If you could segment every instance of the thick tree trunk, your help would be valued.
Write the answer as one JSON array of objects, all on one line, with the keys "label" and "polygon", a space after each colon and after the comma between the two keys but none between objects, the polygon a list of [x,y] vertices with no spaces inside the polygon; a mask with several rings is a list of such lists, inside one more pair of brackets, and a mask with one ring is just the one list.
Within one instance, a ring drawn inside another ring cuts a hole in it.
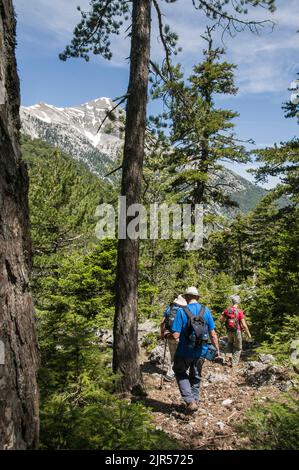
[{"label": "thick tree trunk", "polygon": [[[144,151],[149,63],[150,57],[150,34],[151,12],[151,0],[133,0],[130,66],[130,77],[128,91],[129,95],[127,102],[125,139],[121,194],[126,197],[127,207],[133,204],[141,202],[141,193]],[[114,338],[113,371],[121,374],[120,389],[125,392],[131,391],[137,386],[141,384],[141,376],[138,357],[137,306],[138,271],[139,249],[139,240],[131,240],[127,238],[119,240],[116,286],[116,305],[114,327]]]},{"label": "thick tree trunk", "polygon": [[38,436],[38,394],[36,378],[37,361],[36,340],[32,301],[29,289],[30,254],[30,245],[27,196],[28,182],[26,169],[21,159],[19,145],[19,85],[15,57],[15,18],[11,0],[0,0],[0,449],[26,449],[36,447]]}]

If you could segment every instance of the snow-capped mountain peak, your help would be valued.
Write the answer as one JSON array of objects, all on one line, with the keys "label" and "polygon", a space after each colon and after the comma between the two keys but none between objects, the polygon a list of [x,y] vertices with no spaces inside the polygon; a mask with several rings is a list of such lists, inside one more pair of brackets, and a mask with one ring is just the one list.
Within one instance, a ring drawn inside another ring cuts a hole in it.
[{"label": "snow-capped mountain peak", "polygon": [[106,97],[101,97],[76,106],[62,108],[41,102],[31,106],[21,108],[21,116],[23,124],[23,132],[33,137],[37,137],[45,139],[44,130],[44,124],[48,124],[52,126],[62,126],[65,134],[67,128],[70,134],[80,135],[83,139],[88,141],[91,145],[107,155],[111,158],[115,158],[117,151],[121,145],[122,140],[121,129],[122,117],[125,111],[119,108],[114,111],[116,119],[112,126],[110,121],[107,118],[99,131],[99,128],[109,110],[112,110],[115,105],[111,99]]},{"label": "snow-capped mountain peak", "polygon": [[[118,165],[115,161],[118,151],[123,144],[122,128],[125,111],[118,107],[114,112],[115,118],[113,122],[108,119],[103,122],[108,111],[113,109],[115,105],[111,98],[101,97],[82,104],[63,108],[41,102],[31,106],[21,108],[22,132],[33,138],[39,138],[60,149],[82,163],[91,172],[102,178]],[[228,189],[224,192],[240,203],[240,209],[246,211],[255,205],[265,193],[264,189],[254,186],[251,182],[224,168],[214,176],[215,184],[225,183],[224,187]],[[213,203],[213,213],[223,214],[232,216],[236,213],[235,209],[229,209]]]}]

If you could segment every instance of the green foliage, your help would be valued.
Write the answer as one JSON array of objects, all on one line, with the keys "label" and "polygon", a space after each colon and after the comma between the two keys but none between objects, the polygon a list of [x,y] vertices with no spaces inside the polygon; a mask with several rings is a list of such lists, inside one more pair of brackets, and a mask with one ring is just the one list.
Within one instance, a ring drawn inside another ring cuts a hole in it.
[{"label": "green foliage", "polygon": [[299,154],[299,139],[294,138],[294,139],[288,142],[283,142],[279,145],[281,146],[275,145],[271,148],[267,148],[254,151],[257,161],[262,165],[256,170],[252,171],[256,176],[257,181],[261,182],[265,182],[269,176],[275,177],[279,176],[281,179],[281,183],[275,190],[273,195],[277,198],[283,195],[287,195],[292,202],[298,203],[298,198],[299,178],[298,174]]},{"label": "green foliage", "polygon": [[283,323],[280,329],[274,333],[268,332],[266,341],[264,341],[258,349],[258,352],[265,353],[272,353],[278,361],[287,365],[291,365],[290,359],[291,351],[291,345],[293,341],[299,340],[299,315],[295,316],[287,316],[283,318]]},{"label": "green foliage", "polygon": [[158,335],[155,333],[148,333],[144,338],[142,344],[143,347],[146,348],[147,353],[150,353],[158,344]]},{"label": "green foliage", "polygon": [[119,400],[104,389],[99,377],[98,383],[84,375],[79,377],[78,382],[72,387],[60,394],[53,394],[49,400],[45,402],[41,412],[41,448],[49,450],[67,449],[106,450],[139,450],[177,449],[179,445],[162,432],[156,431],[151,421],[149,412],[142,404],[131,404],[124,400]]},{"label": "green foliage", "polygon": [[251,444],[253,448],[261,450],[298,450],[299,430],[299,400],[297,395],[292,396],[287,395],[278,401],[272,401],[265,405],[256,405],[248,412],[246,418],[241,424],[237,426],[237,430],[245,436],[250,438]]},{"label": "green foliage", "polygon": [[[166,80],[162,72],[156,72],[156,79],[152,81],[152,98],[162,98],[164,102],[164,112],[158,117],[150,119],[154,131],[158,131],[158,135],[164,146],[168,140],[169,149],[164,155],[164,166],[167,166],[169,174],[168,183],[168,192],[176,193],[177,200],[194,204],[206,203],[211,201],[230,206],[236,206],[235,202],[224,193],[222,182],[215,182],[211,176],[221,168],[219,161],[247,162],[249,158],[244,146],[240,144],[233,131],[234,126],[233,121],[239,114],[228,109],[221,109],[216,107],[216,99],[218,95],[233,95],[238,93],[234,83],[234,72],[235,66],[223,60],[224,49],[214,47],[212,35],[215,28],[207,28],[204,38],[207,44],[207,49],[203,51],[203,60],[193,68],[193,72],[185,81],[179,64],[171,69],[171,80]],[[163,136],[164,127],[169,127],[169,137]]]},{"label": "green foliage", "polygon": [[78,6],[82,18],[80,23],[76,26],[71,44],[66,47],[64,52],[59,55],[59,58],[64,61],[70,57],[81,57],[88,61],[90,53],[100,55],[109,60],[113,57],[110,46],[110,34],[119,34],[120,29],[123,24],[123,21],[128,19],[127,15],[129,7],[126,1],[118,0],[112,0],[108,2],[104,0],[91,0],[90,5],[91,8],[89,12],[82,11]]}]

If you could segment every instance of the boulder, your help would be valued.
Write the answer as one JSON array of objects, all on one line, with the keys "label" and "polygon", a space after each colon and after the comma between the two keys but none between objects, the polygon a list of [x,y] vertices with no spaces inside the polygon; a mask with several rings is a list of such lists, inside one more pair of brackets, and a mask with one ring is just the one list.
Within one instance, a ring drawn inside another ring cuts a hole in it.
[{"label": "boulder", "polygon": [[[163,364],[163,362],[165,347],[164,343],[160,343],[162,344],[158,344],[151,352],[149,356],[149,361],[153,364]],[[165,364],[169,365],[169,354],[168,349],[166,346],[166,351]]]},{"label": "boulder", "polygon": [[272,365],[272,363],[263,363],[256,361],[251,361],[246,364],[244,370],[244,374],[246,378],[248,383],[253,386],[258,387],[269,385],[273,385],[281,389],[287,389],[291,388],[292,384],[290,380],[289,374],[287,369],[282,366]]},{"label": "boulder", "polygon": [[107,346],[112,347],[113,343],[113,331],[111,330],[105,329],[101,329],[96,332],[96,337],[97,335],[98,340],[102,345],[106,345]]},{"label": "boulder", "polygon": [[269,354],[259,354],[259,360],[264,364],[269,364],[274,363],[276,362],[276,358],[273,355]]},{"label": "boulder", "polygon": [[226,375],[219,373],[215,372],[211,372],[207,375],[206,380],[207,380],[211,383],[216,383],[227,382],[229,381],[229,377]]},{"label": "boulder", "polygon": [[159,331],[159,329],[155,323],[148,319],[142,323],[138,325],[138,330],[139,336],[143,336],[150,333],[158,333]]},{"label": "boulder", "polygon": [[[138,340],[139,344],[141,343],[146,335],[150,333],[158,333],[159,329],[151,320],[146,320],[146,321],[138,325]],[[95,332],[96,336],[100,344],[110,347],[114,346],[113,345],[113,330],[111,329],[101,329]]]}]

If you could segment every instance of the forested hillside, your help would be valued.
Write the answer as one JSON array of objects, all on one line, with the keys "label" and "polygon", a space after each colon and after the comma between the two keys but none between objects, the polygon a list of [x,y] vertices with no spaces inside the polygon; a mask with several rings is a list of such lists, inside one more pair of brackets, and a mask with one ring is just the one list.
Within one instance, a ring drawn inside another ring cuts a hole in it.
[{"label": "forested hillside", "polygon": [[[95,208],[101,201],[116,204],[116,190],[93,175],[69,157],[41,141],[23,139],[22,150],[29,169],[30,185],[29,195],[33,246],[33,266],[32,289],[34,295],[41,353],[39,380],[41,391],[41,447],[50,449],[59,448],[103,448],[107,449],[160,448],[177,448],[181,445],[155,429],[150,423],[150,414],[140,403],[128,405],[113,395],[115,377],[111,373],[111,348],[101,341],[102,331],[112,328],[114,310],[116,251],[116,240],[97,240],[94,233],[96,223]],[[275,192],[270,195],[252,212],[233,221],[228,221],[222,230],[213,232],[200,251],[186,252],[181,241],[169,240],[143,240],[141,250],[139,300],[139,323],[149,318],[158,325],[165,307],[177,292],[182,292],[186,285],[198,285],[204,303],[209,305],[216,318],[227,303],[228,295],[238,289],[255,339],[262,343],[261,351],[272,352],[279,361],[289,365],[290,347],[298,332],[297,297],[297,269],[296,246],[298,226],[297,208],[293,205],[281,209],[275,204]],[[277,198],[285,191],[292,198],[293,170],[287,169],[285,190],[278,191]],[[144,341],[148,351],[152,350],[158,342],[153,329]]]}]

